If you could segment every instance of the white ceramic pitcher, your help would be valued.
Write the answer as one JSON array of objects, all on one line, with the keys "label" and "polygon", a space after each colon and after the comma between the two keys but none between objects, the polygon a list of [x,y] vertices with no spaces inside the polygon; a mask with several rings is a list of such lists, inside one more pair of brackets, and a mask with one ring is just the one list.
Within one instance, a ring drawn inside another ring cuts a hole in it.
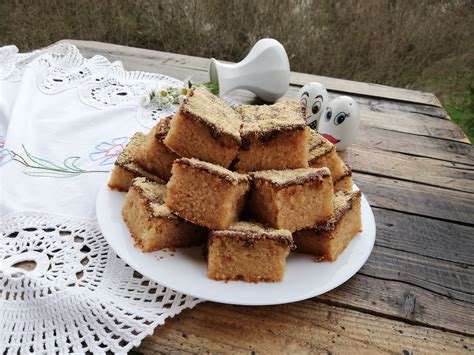
[{"label": "white ceramic pitcher", "polygon": [[209,71],[211,81],[217,81],[219,85],[219,95],[225,95],[234,89],[244,89],[252,92],[264,101],[271,102],[275,102],[284,95],[289,86],[290,68],[287,54],[281,43],[274,39],[266,38],[258,41],[243,60],[238,63],[232,64],[222,63],[213,58],[211,60]]}]

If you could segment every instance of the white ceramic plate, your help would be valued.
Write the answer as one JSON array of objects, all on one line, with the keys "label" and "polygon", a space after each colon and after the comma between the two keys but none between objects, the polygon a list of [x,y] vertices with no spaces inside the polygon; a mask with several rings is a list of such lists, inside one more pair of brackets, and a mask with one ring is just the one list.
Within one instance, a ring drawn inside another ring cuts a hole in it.
[{"label": "white ceramic plate", "polygon": [[359,233],[335,262],[315,262],[312,256],[295,253],[291,253],[287,260],[287,269],[283,281],[278,283],[247,283],[240,281],[221,282],[207,279],[207,265],[203,257],[203,247],[178,249],[172,253],[168,251],[159,251],[151,253],[144,253],[135,246],[121,215],[121,209],[126,194],[110,190],[105,183],[99,191],[96,205],[97,219],[102,232],[113,250],[127,263],[133,268],[150,279],[160,284],[182,293],[207,300],[223,303],[239,305],[267,305],[289,303],[317,296],[329,291],[344,283],[360,269],[369,257],[374,244],[376,231],[373,213],[365,197],[362,194],[362,216],[363,232]]}]

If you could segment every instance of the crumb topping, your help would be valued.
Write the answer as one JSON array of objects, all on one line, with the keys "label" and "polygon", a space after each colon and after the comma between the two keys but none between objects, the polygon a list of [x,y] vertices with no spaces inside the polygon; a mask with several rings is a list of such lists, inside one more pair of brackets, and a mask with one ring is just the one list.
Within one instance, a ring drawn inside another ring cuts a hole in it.
[{"label": "crumb topping", "polygon": [[158,140],[163,141],[168,133],[170,126],[171,120],[173,116],[169,116],[165,118],[164,118],[158,122],[159,123],[155,126],[154,131],[155,136]]},{"label": "crumb topping", "polygon": [[271,105],[244,105],[234,109],[242,115],[242,121],[241,134],[242,138],[252,135],[264,139],[271,133],[293,130],[305,129],[306,125],[304,110],[299,100],[289,100],[291,101],[281,102]]},{"label": "crumb topping", "polygon": [[211,128],[214,135],[227,135],[233,138],[240,143],[241,141],[240,134],[241,118],[238,113],[222,101],[222,100],[205,89],[197,87],[190,90],[190,94],[184,101],[179,110],[186,115],[189,115],[205,124]]},{"label": "crumb topping", "polygon": [[340,191],[335,194],[333,198],[334,212],[334,216],[325,223],[315,228],[317,230],[334,230],[337,224],[348,211],[352,209],[353,201],[356,199],[361,197],[361,190],[357,191],[350,192],[344,191]]},{"label": "crumb topping", "polygon": [[300,185],[308,182],[315,181],[320,181],[322,178],[330,176],[330,172],[328,168],[325,167],[321,168],[304,168],[288,170],[268,170],[251,173],[252,178],[256,180],[260,180],[270,182],[275,188],[280,188],[293,185]]},{"label": "crumb topping", "polygon": [[325,138],[318,133],[313,130],[310,130],[309,141],[309,159],[308,159],[310,163],[316,160],[329,153],[334,149],[335,149],[334,145]]},{"label": "crumb topping", "polygon": [[240,221],[232,225],[226,230],[213,231],[210,237],[224,237],[237,238],[241,240],[249,240],[249,241],[265,239],[274,240],[288,246],[293,247],[293,239],[290,231],[281,229],[280,230],[268,228],[261,224],[253,222]]},{"label": "crumb topping", "polygon": [[136,189],[139,193],[145,200],[152,217],[170,218],[174,219],[178,217],[171,213],[168,207],[164,206],[164,200],[166,192],[166,185],[154,182],[147,179],[143,177],[138,177],[133,180],[131,188]]},{"label": "crumb topping", "polygon": [[248,182],[249,180],[249,176],[245,174],[241,174],[236,172],[231,171],[221,166],[207,162],[202,161],[194,158],[182,158],[175,160],[175,163],[185,165],[208,172],[209,173],[223,178],[228,181],[233,183]]},{"label": "crumb topping", "polygon": [[166,193],[166,185],[160,184],[149,180],[143,177],[136,177],[132,182],[132,187],[139,189],[143,197],[151,202],[155,203],[164,204],[164,197]]},{"label": "crumb topping", "polygon": [[139,165],[135,161],[135,156],[138,150],[139,150],[145,139],[145,135],[140,132],[136,132],[128,144],[122,152],[115,161],[115,165],[120,167],[132,173],[137,176],[143,176],[151,180],[156,182],[165,183],[162,179],[144,169]]},{"label": "crumb topping", "polygon": [[152,211],[153,216],[156,217],[171,218],[175,218],[177,219],[178,217],[174,215],[168,207],[163,204],[154,203],[150,203],[150,207]]},{"label": "crumb topping", "polygon": [[121,166],[129,163],[134,161],[134,157],[139,149],[140,149],[140,147],[143,143],[145,139],[145,135],[140,132],[136,132],[133,136],[130,141],[125,148],[121,153],[116,160],[115,165],[117,165]]}]

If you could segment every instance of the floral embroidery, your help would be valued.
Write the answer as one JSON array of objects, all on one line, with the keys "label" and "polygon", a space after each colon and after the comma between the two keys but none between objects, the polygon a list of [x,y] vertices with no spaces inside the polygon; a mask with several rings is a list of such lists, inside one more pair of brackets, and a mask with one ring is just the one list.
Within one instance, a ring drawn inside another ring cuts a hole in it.
[{"label": "floral embroidery", "polygon": [[3,136],[0,136],[0,167],[11,161],[13,159],[13,155],[12,154],[8,149],[4,148],[5,144],[5,140]]},{"label": "floral embroidery", "polygon": [[113,139],[111,142],[102,142],[94,147],[96,151],[89,154],[90,159],[93,161],[100,161],[99,165],[101,166],[113,164],[118,156],[125,148],[129,140],[129,137],[121,137]]},{"label": "floral embroidery", "polygon": [[0,149],[0,166],[2,166],[9,162],[13,159],[13,157],[11,153],[8,149]]},{"label": "floral embroidery", "polygon": [[22,145],[25,155],[25,157],[13,151],[10,151],[12,157],[11,160],[18,162],[29,169],[23,173],[29,176],[40,177],[46,177],[65,178],[78,176],[85,173],[106,173],[109,171],[93,170],[85,170],[76,165],[81,157],[75,156],[66,157],[62,163],[55,163],[45,159],[43,159],[33,155]]}]

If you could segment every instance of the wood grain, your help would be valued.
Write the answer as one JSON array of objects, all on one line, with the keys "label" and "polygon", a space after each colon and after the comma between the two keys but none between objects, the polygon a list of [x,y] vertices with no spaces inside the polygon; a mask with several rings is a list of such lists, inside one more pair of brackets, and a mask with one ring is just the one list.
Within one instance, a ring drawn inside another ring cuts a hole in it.
[{"label": "wood grain", "polygon": [[330,292],[313,299],[316,302],[324,302],[341,307],[353,309],[391,319],[395,319],[409,323],[441,329],[466,335],[474,334],[474,318],[469,316],[474,312],[474,305],[445,296],[434,293],[421,287],[394,280],[386,280],[367,275],[357,274],[347,282]]},{"label": "wood grain", "polygon": [[[461,164],[420,157],[380,150],[376,150],[355,144],[345,151],[339,154],[351,167],[353,171],[393,178],[462,191],[470,192],[474,192],[474,167]],[[418,173],[422,170],[423,174]]]},{"label": "wood grain", "polygon": [[376,244],[380,246],[403,251],[415,254],[457,263],[474,266],[474,259],[472,253],[474,247],[473,228],[467,226],[399,212],[377,208],[373,208],[373,210],[377,224],[377,231]]},{"label": "wood grain", "polygon": [[381,149],[389,151],[448,161],[474,166],[474,150],[471,145],[457,142],[429,137],[420,136],[377,128],[362,124],[360,128],[356,139],[356,143],[374,149]]},{"label": "wood grain", "polygon": [[140,352],[171,351],[226,353],[264,353],[268,354],[283,353],[412,353],[420,352],[437,353],[456,353],[467,352],[474,347],[472,338],[417,326],[356,311],[311,301],[306,301],[287,305],[267,307],[241,307],[217,304],[209,302],[199,305],[191,311],[186,311],[174,318],[167,321],[166,326],[156,328],[153,336],[145,339],[140,348]]},{"label": "wood grain", "polygon": [[456,141],[464,143],[471,143],[464,133],[456,124],[449,120],[444,120],[422,114],[406,112],[402,115],[398,112],[388,111],[383,112],[370,110],[363,107],[361,111],[361,119],[363,124],[378,128],[391,130],[411,134]]},{"label": "wood grain", "polygon": [[438,294],[454,299],[474,304],[474,267],[469,265],[455,263],[389,248],[378,246],[376,245],[371,255],[366,263],[358,273],[387,280],[399,281],[418,286]]},{"label": "wood grain", "polygon": [[388,178],[358,173],[354,173],[354,180],[359,187],[365,194],[371,206],[377,207],[439,219],[455,222],[459,222],[472,225],[474,213],[474,206],[471,193],[456,191]]}]

